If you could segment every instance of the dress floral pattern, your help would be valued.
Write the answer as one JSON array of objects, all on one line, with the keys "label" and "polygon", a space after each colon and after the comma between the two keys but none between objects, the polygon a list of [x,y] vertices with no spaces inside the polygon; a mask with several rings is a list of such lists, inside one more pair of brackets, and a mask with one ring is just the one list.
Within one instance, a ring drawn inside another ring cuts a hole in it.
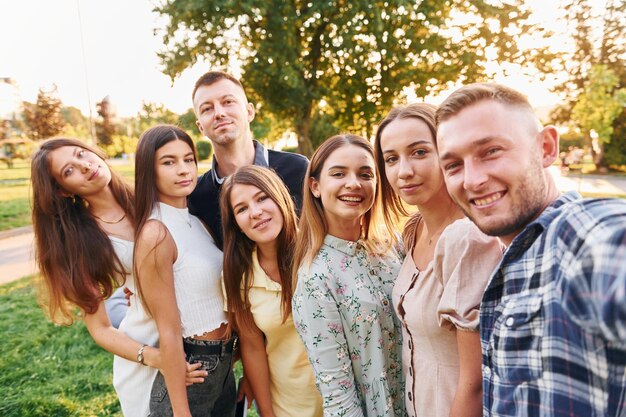
[{"label": "dress floral pattern", "polygon": [[405,416],[401,359],[402,332],[393,310],[391,292],[401,265],[400,256],[393,249],[383,257],[367,253],[365,246],[360,242],[347,241],[327,235],[321,248],[310,267],[302,266],[298,272],[298,282],[293,301],[293,315],[296,329],[303,341],[315,374],[316,384],[322,395],[325,416],[355,417],[359,416],[376,417]]}]

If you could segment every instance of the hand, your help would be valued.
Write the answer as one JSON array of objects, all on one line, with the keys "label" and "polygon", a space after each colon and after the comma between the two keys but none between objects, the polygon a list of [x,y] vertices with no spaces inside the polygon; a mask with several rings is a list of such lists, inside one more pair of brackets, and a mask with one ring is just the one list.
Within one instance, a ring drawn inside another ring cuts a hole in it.
[{"label": "hand", "polygon": [[127,301],[128,306],[130,306],[130,297],[134,294],[130,289],[129,291],[128,287],[124,287],[123,292],[124,290],[125,297]]},{"label": "hand", "polygon": [[199,368],[202,366],[202,363],[198,362],[193,364],[186,363],[186,386],[189,386],[195,383],[200,383],[204,382],[204,377],[208,376],[208,372]]},{"label": "hand", "polygon": [[241,401],[245,396],[248,405],[248,409],[250,408],[254,400],[254,395],[251,387],[247,379],[244,374],[240,380],[238,389],[237,402]]}]

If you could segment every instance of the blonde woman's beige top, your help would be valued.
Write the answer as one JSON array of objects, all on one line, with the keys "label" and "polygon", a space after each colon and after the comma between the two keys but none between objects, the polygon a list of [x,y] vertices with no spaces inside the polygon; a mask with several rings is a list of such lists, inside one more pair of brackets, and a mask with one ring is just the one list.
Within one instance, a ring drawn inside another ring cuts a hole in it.
[{"label": "blonde woman's beige top", "polygon": [[[413,247],[407,247],[407,255],[395,284],[392,295],[395,311],[402,323],[403,337],[402,360],[405,379],[405,400],[409,417],[448,417],[456,390],[459,374],[459,360],[456,337],[457,331],[478,331],[479,307],[483,292],[491,275],[502,255],[499,239],[486,236],[468,219],[460,219],[446,228],[437,242],[434,258],[424,270],[418,270],[411,255]],[[416,228],[419,217],[407,226]]]}]

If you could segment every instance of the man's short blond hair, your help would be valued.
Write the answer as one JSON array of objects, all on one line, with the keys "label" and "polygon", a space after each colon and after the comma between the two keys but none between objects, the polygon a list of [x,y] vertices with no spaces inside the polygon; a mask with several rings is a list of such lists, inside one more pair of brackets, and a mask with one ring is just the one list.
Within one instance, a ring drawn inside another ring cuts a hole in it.
[{"label": "man's short blond hair", "polygon": [[449,96],[445,100],[438,108],[436,112],[436,122],[439,124],[459,113],[465,108],[482,101],[492,100],[505,105],[515,107],[521,110],[527,110],[534,115],[534,111],[526,96],[519,92],[511,88],[494,83],[475,83],[460,88],[455,91]]}]

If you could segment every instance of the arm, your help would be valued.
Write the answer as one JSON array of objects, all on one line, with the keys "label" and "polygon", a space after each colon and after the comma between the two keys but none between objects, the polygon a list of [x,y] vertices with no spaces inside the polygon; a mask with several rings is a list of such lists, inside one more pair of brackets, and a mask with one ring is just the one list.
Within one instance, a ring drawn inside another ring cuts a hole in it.
[{"label": "arm", "polygon": [[294,308],[293,313],[296,329],[302,339],[315,375],[316,384],[323,398],[324,416],[364,417],[359,398],[356,389],[356,383],[352,368],[349,349],[344,332],[344,328],[338,306],[328,288],[324,283],[333,279],[319,274],[308,277],[299,274],[298,287],[294,296]]},{"label": "arm", "polygon": [[[101,302],[95,314],[84,314],[84,321],[91,336],[98,345],[109,352],[130,361],[137,361],[137,355],[139,350],[143,344],[132,339],[121,331],[113,327],[110,322],[103,302]],[[201,363],[196,363],[191,365],[187,364],[186,379],[187,385],[203,382],[208,373],[200,369]],[[143,354],[145,365],[160,369],[161,367],[161,357],[159,349],[151,346],[145,346]]]},{"label": "arm", "polygon": [[262,417],[273,417],[274,413],[271,400],[269,369],[263,334],[255,324],[253,328],[247,328],[239,333],[240,346],[245,376],[251,387]]},{"label": "arm", "polygon": [[572,259],[559,286],[562,293],[563,306],[573,321],[583,328],[599,333],[606,341],[621,343],[626,342],[626,261],[626,215],[622,214],[602,223],[595,227],[588,233],[575,253],[567,253],[568,259]]},{"label": "arm", "polygon": [[176,259],[176,246],[172,238],[163,225],[155,221],[149,221],[142,230],[137,242],[136,257],[135,261],[137,266],[138,274],[137,279],[141,281],[143,301],[148,306],[157,325],[160,339],[160,347],[163,365],[161,371],[165,380],[173,411],[175,417],[191,417],[187,397],[185,378],[186,367],[182,341],[181,323],[175,295],[174,279],[172,266]]},{"label": "arm", "polygon": [[[103,300],[99,305],[97,311],[93,314],[84,314],[84,320],[87,328],[90,334],[96,343],[104,349],[118,356],[131,361],[137,362],[137,353],[143,344],[136,341],[127,336],[126,334],[112,326],[109,319],[104,304]],[[161,358],[158,349],[147,345],[144,350],[144,362],[148,367],[161,368]]]},{"label": "arm", "polygon": [[479,333],[475,332],[457,330],[456,335],[460,364],[460,370],[457,388],[450,410],[450,417],[478,417],[482,416],[482,385],[481,362],[481,350]]}]

